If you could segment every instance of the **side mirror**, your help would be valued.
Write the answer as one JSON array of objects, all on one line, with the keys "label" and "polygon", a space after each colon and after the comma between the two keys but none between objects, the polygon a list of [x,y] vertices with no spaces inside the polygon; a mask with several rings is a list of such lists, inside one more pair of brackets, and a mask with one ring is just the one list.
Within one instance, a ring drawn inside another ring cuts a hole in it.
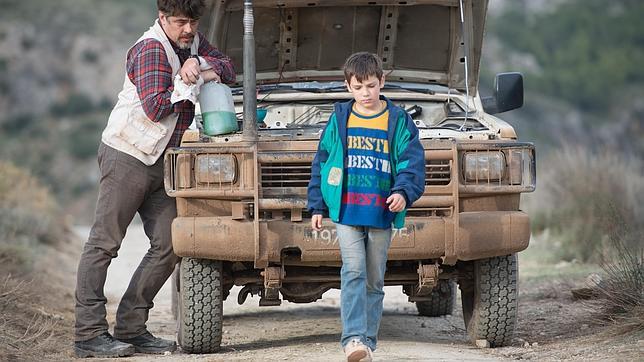
[{"label": "side mirror", "polygon": [[496,75],[494,89],[494,96],[482,98],[483,107],[486,112],[490,114],[495,114],[504,112],[522,107],[524,98],[523,77],[521,73],[515,72],[511,72],[507,73],[500,73]]}]

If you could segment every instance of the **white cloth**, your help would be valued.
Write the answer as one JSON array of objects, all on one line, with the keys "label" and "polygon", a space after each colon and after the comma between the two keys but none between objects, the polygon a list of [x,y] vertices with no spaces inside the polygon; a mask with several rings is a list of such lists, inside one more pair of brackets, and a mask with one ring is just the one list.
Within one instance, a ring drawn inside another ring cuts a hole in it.
[{"label": "white cloth", "polygon": [[200,89],[204,82],[203,77],[199,77],[196,84],[187,84],[182,80],[180,75],[178,73],[174,79],[174,89],[171,95],[171,103],[174,104],[183,100],[187,100],[195,104],[197,103]]},{"label": "white cloth", "polygon": [[[197,103],[201,87],[204,83],[203,77],[199,77],[196,84],[186,84],[181,78],[179,74],[177,74],[174,79],[174,89],[171,95],[171,103],[174,104],[183,100],[187,100],[195,104]],[[201,72],[213,68],[200,57],[200,65]]]}]

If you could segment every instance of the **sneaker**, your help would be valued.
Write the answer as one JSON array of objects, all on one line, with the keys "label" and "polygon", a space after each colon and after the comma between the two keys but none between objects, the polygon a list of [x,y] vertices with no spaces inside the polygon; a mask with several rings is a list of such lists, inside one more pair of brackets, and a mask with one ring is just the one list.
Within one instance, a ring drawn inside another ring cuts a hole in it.
[{"label": "sneaker", "polygon": [[87,341],[78,341],[74,343],[74,352],[76,356],[80,358],[95,357],[101,357],[110,358],[132,356],[135,352],[135,347],[130,344],[124,343],[115,339],[107,332],[104,333]]},{"label": "sneaker", "polygon": [[365,360],[369,355],[369,348],[362,343],[359,339],[352,339],[344,348],[345,355],[348,362],[372,361],[369,359]]},{"label": "sneaker", "polygon": [[162,354],[166,352],[174,352],[177,348],[176,342],[156,337],[154,337],[151,333],[146,331],[145,333],[139,336],[127,339],[119,338],[120,341],[133,345],[136,352],[140,353],[155,354]]},{"label": "sneaker", "polygon": [[361,362],[372,362],[373,358],[373,352],[370,347],[367,346],[367,350],[368,354],[367,357],[364,358],[359,361]]}]

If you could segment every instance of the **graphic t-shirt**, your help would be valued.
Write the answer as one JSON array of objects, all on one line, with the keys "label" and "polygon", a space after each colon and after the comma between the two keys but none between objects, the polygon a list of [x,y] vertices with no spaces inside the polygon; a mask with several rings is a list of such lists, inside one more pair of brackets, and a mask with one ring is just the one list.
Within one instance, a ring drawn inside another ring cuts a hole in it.
[{"label": "graphic t-shirt", "polygon": [[394,217],[393,213],[389,211],[386,202],[391,190],[391,170],[387,132],[389,111],[386,107],[382,112],[371,116],[360,115],[352,108],[347,125],[347,157],[342,200],[339,222],[344,225],[365,226],[380,228],[390,228]]}]

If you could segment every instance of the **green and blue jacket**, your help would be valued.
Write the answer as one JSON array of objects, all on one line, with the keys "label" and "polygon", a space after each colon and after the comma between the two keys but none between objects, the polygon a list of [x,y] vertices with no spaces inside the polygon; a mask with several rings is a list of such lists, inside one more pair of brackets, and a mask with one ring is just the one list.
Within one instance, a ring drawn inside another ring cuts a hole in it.
[{"label": "green and blue jacket", "polygon": [[[313,214],[327,214],[334,223],[339,221],[347,154],[347,123],[354,101],[346,102],[336,103],[332,114],[322,134],[316,155],[312,165],[311,178],[308,188],[308,210]],[[401,108],[395,105],[387,97],[381,96],[387,103],[389,113],[388,126],[388,142],[390,146],[390,158],[393,180],[391,193],[400,193],[405,199],[407,207],[411,206],[424,192],[425,176],[424,150],[419,140],[418,131],[410,116]],[[406,210],[395,214],[393,224],[394,228],[403,228]]]}]

